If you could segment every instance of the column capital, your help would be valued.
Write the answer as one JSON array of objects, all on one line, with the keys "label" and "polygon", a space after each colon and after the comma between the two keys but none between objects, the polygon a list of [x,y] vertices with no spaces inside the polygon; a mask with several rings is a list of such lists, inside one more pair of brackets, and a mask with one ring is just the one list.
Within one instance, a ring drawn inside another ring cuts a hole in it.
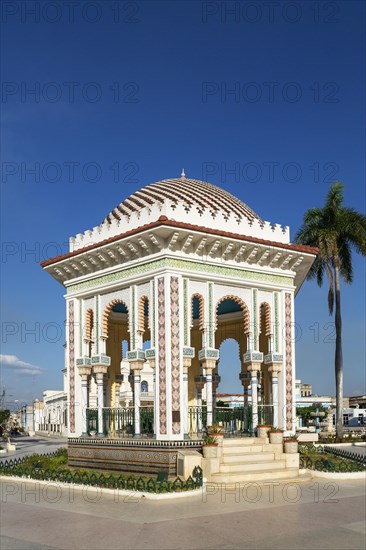
[{"label": "column capital", "polygon": [[202,392],[203,389],[206,382],[206,377],[203,375],[202,374],[195,376],[195,378],[194,379],[197,391]]},{"label": "column capital", "polygon": [[212,348],[204,348],[200,350],[198,356],[199,360],[202,364],[203,369],[205,370],[207,374],[211,374],[216,367],[217,362],[219,359],[219,350]]},{"label": "column capital", "polygon": [[275,376],[279,374],[282,370],[282,364],[274,363],[270,363],[269,366],[268,370],[271,374]]},{"label": "column capital", "polygon": [[146,356],[144,351],[140,349],[137,349],[127,352],[127,361],[129,362],[130,368],[131,370],[136,371],[140,371],[143,369],[145,361],[146,361]]},{"label": "column capital", "polygon": [[218,374],[214,374],[212,377],[212,382],[213,390],[215,393],[218,387],[220,382],[221,382],[221,378]]},{"label": "column capital", "polygon": [[246,351],[243,356],[243,360],[244,364],[259,363],[263,362],[263,353],[258,351]]},{"label": "column capital", "polygon": [[264,356],[264,364],[268,365],[277,363],[281,366],[282,366],[283,360],[283,355],[281,354],[274,353],[270,352]]},{"label": "column capital", "polygon": [[246,372],[243,372],[239,373],[239,379],[240,379],[242,384],[244,387],[248,387],[250,384],[250,374],[247,370]]}]

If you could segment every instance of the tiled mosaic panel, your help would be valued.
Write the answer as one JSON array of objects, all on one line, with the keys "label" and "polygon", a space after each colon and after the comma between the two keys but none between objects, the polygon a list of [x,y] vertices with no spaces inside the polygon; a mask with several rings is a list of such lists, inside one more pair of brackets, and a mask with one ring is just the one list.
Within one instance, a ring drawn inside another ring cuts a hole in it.
[{"label": "tiled mosaic panel", "polygon": [[69,404],[70,424],[70,431],[75,433],[75,352],[74,329],[74,302],[72,299],[69,303],[69,310],[68,315],[69,319],[69,340],[68,344],[69,354],[69,398],[70,406]]},{"label": "tiled mosaic panel", "polygon": [[292,430],[293,403],[293,389],[292,366],[292,317],[291,294],[286,292],[285,297],[285,345],[286,367],[286,430]]},{"label": "tiled mosaic panel", "polygon": [[[172,411],[180,411],[180,354],[179,350],[180,346],[179,329],[179,283],[177,277],[171,277],[170,282],[170,305],[171,313],[170,311],[171,321],[171,375],[172,397]],[[180,422],[173,421],[172,426],[172,430],[173,434],[179,434],[180,430]]]},{"label": "tiled mosaic panel", "polygon": [[166,343],[165,320],[165,289],[164,278],[159,278],[158,281],[158,353],[158,357],[159,395],[159,426],[160,434],[167,434],[167,421],[166,398]]}]

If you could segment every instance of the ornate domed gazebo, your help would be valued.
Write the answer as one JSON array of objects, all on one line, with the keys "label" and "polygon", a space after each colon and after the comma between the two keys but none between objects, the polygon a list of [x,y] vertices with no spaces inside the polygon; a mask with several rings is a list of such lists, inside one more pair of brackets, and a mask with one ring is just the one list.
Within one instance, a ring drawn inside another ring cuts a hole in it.
[{"label": "ornate domed gazebo", "polygon": [[[131,453],[138,447],[154,449],[162,461],[162,450],[200,446],[202,433],[207,425],[218,423],[233,436],[254,433],[259,422],[267,422],[293,433],[295,425],[295,400],[294,299],[317,253],[317,249],[290,243],[289,228],[263,221],[251,208],[226,191],[207,182],[186,178],[183,171],[181,178],[164,180],[146,186],[134,193],[113,209],[99,226],[70,238],[70,253],[43,262],[42,266],[66,288],[67,329],[66,360],[69,394],[69,444],[75,452],[75,464],[84,464],[92,459],[103,464],[105,455],[95,458],[100,447],[116,450],[118,446]],[[220,381],[218,366],[220,345],[228,338],[236,339],[240,347],[241,369],[238,373],[243,385],[243,406],[233,412],[216,408],[215,393]],[[135,470],[139,469],[137,456],[126,454],[124,459],[135,463]]]}]

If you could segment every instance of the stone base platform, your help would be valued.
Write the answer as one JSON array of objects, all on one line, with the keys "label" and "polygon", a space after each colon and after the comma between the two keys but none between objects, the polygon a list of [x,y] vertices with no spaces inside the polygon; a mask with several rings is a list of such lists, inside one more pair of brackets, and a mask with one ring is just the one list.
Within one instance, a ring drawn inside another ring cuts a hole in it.
[{"label": "stone base platform", "polygon": [[164,471],[173,476],[177,476],[177,460],[179,451],[188,450],[201,450],[203,441],[197,440],[171,441],[158,441],[154,439],[121,439],[81,437],[68,439],[68,465],[74,467],[108,470],[126,473],[156,474]]}]

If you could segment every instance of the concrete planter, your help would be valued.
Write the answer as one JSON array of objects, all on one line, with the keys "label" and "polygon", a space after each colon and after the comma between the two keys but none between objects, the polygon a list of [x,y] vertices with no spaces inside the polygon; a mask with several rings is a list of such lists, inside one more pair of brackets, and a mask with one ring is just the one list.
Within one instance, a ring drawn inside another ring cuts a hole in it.
[{"label": "concrete planter", "polygon": [[216,444],[214,445],[203,445],[203,454],[204,458],[217,458],[218,449],[218,445]]},{"label": "concrete planter", "polygon": [[284,452],[287,454],[293,454],[298,453],[298,442],[295,440],[291,441],[284,441]]},{"label": "concrete planter", "polygon": [[272,444],[282,444],[283,442],[283,432],[281,431],[277,432],[269,432],[269,437],[271,445]]},{"label": "concrete planter", "polygon": [[258,431],[257,436],[260,438],[264,438],[268,437],[268,434],[271,428],[271,426],[269,425],[259,425],[258,427]]}]

